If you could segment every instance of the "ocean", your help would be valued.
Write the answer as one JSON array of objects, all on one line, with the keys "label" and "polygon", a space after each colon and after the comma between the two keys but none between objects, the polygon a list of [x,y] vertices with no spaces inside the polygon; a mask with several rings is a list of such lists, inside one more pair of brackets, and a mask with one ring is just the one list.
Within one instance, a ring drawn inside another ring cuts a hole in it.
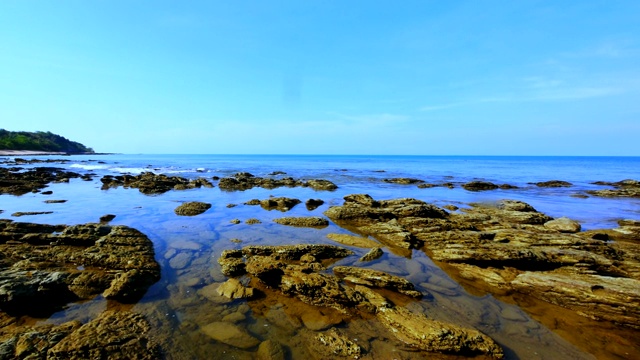
[{"label": "ocean", "polygon": [[[111,213],[117,216],[110,224],[131,226],[146,234],[154,243],[157,261],[162,265],[162,278],[133,309],[154,320],[158,336],[171,340],[176,352],[171,358],[251,358],[251,353],[214,342],[197,332],[203,321],[219,320],[214,314],[242,313],[238,323],[262,339],[279,339],[285,342],[293,359],[309,356],[298,338],[305,328],[286,329],[278,307],[267,313],[243,302],[215,304],[195,294],[206,284],[225,281],[215,262],[222,251],[249,245],[271,245],[313,243],[333,243],[325,236],[330,233],[350,233],[333,223],[324,229],[292,228],[275,224],[270,220],[283,216],[320,216],[329,206],[342,205],[344,195],[369,193],[374,199],[415,198],[440,206],[453,205],[464,209],[470,203],[491,203],[503,199],[521,200],[552,217],[565,216],[580,222],[584,230],[616,227],[619,219],[640,219],[640,198],[602,198],[588,195],[585,191],[608,188],[593,182],[640,179],[640,157],[505,157],[483,156],[374,156],[274,155],[114,155],[53,156],[28,158],[65,160],[61,163],[21,165],[26,168],[40,166],[58,167],[84,174],[89,172],[96,175],[92,181],[73,179],[68,183],[50,184],[51,195],[31,193],[20,196],[0,195],[0,218],[48,224],[74,224],[97,222],[100,216]],[[447,289],[411,306],[413,311],[423,311],[434,318],[474,327],[488,334],[506,348],[507,359],[589,359],[595,357],[583,350],[586,345],[578,338],[562,337],[516,306],[487,294],[470,293],[451,278],[422,252],[414,251],[410,259],[390,253],[371,266],[377,269],[407,277],[422,290]],[[223,191],[216,187],[174,191],[158,195],[144,195],[137,190],[121,188],[101,190],[100,178],[105,175],[138,174],[147,171],[190,178],[230,176],[240,171],[263,177],[278,171],[297,179],[327,179],[339,186],[335,191],[318,191],[308,188],[251,189],[244,191]],[[47,319],[35,319],[39,323],[60,323],[70,320],[87,321],[103,310],[117,306],[99,297],[92,301],[75,304]],[[321,199],[326,203],[312,212],[300,204],[284,214],[242,204],[252,199],[264,199],[270,196],[283,196],[301,199]],[[178,217],[173,210],[184,201],[201,201],[213,204],[206,213],[193,217]],[[518,188],[474,192],[463,189],[460,185],[475,180],[512,185]],[[416,178],[432,184],[452,183],[454,187],[419,188],[417,184],[405,185],[385,182],[384,178]],[[572,183],[571,187],[555,188],[538,187],[535,182],[562,180]],[[257,218],[263,223],[255,225],[234,225],[229,222],[235,219]],[[45,215],[13,217],[13,212],[54,211]],[[171,262],[176,251],[188,254],[189,258],[178,265]],[[45,204],[44,199],[68,200],[59,204]],[[395,351],[380,346],[380,354]],[[340,265],[349,265],[351,260],[343,260]],[[360,256],[364,249],[353,249]]]}]

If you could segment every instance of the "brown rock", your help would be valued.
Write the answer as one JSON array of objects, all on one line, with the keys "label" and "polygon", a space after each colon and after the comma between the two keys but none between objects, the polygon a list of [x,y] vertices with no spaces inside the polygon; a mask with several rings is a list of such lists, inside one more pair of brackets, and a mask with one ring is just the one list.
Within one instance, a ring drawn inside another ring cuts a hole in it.
[{"label": "brown rock", "polygon": [[563,217],[556,219],[544,223],[545,227],[550,229],[565,233],[578,233],[581,229],[581,225],[576,221],[570,219],[566,217]]},{"label": "brown rock", "polygon": [[392,308],[380,307],[377,313],[377,318],[401,341],[415,348],[431,352],[451,353],[468,356],[487,355],[497,359],[501,359],[505,356],[500,346],[487,336],[476,330],[464,328],[430,319],[420,314],[415,314],[404,308],[396,307]]},{"label": "brown rock", "polygon": [[211,208],[211,204],[200,202],[195,201],[193,202],[187,202],[179,206],[174,210],[177,215],[186,216],[193,216],[201,214]]},{"label": "brown rock", "polygon": [[363,262],[372,261],[377,259],[381,257],[384,253],[381,248],[377,247],[372,248],[372,249],[359,259],[359,261]]},{"label": "brown rock", "polygon": [[246,299],[254,297],[254,289],[250,287],[246,287],[238,280],[234,278],[231,278],[222,284],[217,288],[217,292],[220,296],[224,296],[233,299]]},{"label": "brown rock", "polygon": [[571,187],[573,184],[569,182],[558,180],[549,180],[551,181],[540,182],[534,183],[539,187]]},{"label": "brown rock", "polygon": [[283,197],[274,197],[276,198],[271,198],[260,201],[260,205],[263,209],[268,210],[278,210],[284,212],[288,211],[296,205],[302,202],[298,199]]},{"label": "brown rock", "polygon": [[317,334],[315,338],[325,349],[320,350],[324,353],[330,354],[332,356],[348,357],[359,358],[363,351],[359,345],[339,333],[334,329],[332,329],[327,332]]},{"label": "brown rock", "polygon": [[148,335],[150,328],[147,322],[141,315],[133,313],[106,311],[97,318],[82,326],[63,339],[47,352],[47,359],[132,359],[147,360],[158,359],[161,355],[159,346],[152,341]]},{"label": "brown rock", "polygon": [[462,186],[465,190],[472,191],[480,191],[493,190],[498,188],[499,186],[490,182],[482,181],[474,181],[463,184]]},{"label": "brown rock", "polygon": [[391,183],[407,185],[409,184],[424,183],[424,181],[419,179],[411,178],[391,178],[387,179],[383,179],[384,182]]},{"label": "brown rock", "polygon": [[307,209],[310,211],[314,210],[320,206],[324,204],[324,201],[320,199],[308,199],[305,203]]},{"label": "brown rock", "polygon": [[418,291],[416,291],[414,285],[410,282],[403,278],[387,274],[380,271],[370,269],[346,266],[337,266],[333,268],[334,274],[343,279],[352,283],[366,286],[383,288],[401,293],[416,298],[421,298],[422,294]]},{"label": "brown rock", "polygon": [[330,223],[326,219],[318,217],[286,217],[274,219],[274,222],[283,225],[301,227],[326,227]]},{"label": "brown rock", "polygon": [[376,247],[380,245],[380,243],[365,237],[355,236],[350,235],[346,234],[338,234],[332,233],[327,235],[327,238],[345,245],[358,247],[363,248],[372,248]]},{"label": "brown rock", "polygon": [[236,325],[226,322],[214,322],[202,327],[201,331],[214,340],[239,348],[244,349],[252,348],[260,344],[260,341],[248,333],[242,328]]},{"label": "brown rock", "polygon": [[256,354],[257,360],[285,360],[286,356],[286,352],[284,347],[276,341],[270,340],[266,340],[259,344],[258,350]]},{"label": "brown rock", "polygon": [[619,324],[636,328],[640,328],[640,281],[636,279],[583,274],[572,272],[555,271],[538,273],[528,272],[518,275],[512,283],[514,289],[520,292],[557,305],[570,309],[594,319],[610,321]]}]

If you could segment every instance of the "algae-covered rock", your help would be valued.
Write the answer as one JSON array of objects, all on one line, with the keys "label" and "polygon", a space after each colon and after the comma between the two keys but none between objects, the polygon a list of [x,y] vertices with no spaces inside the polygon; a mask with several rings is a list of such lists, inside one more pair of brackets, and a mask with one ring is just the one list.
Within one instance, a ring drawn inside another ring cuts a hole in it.
[{"label": "algae-covered rock", "polygon": [[286,217],[274,219],[274,222],[283,225],[301,227],[325,227],[329,225],[328,220],[320,217]]},{"label": "algae-covered rock", "polygon": [[202,202],[195,201],[193,202],[187,202],[179,206],[174,210],[177,215],[186,216],[193,216],[201,214],[211,208],[211,204]]},{"label": "algae-covered rock", "polygon": [[161,357],[160,347],[149,337],[150,326],[140,314],[125,312],[106,311],[97,318],[83,325],[64,338],[47,352],[47,359],[61,360],[66,359],[124,359],[153,360]]},{"label": "algae-covered rock", "polygon": [[263,209],[268,210],[278,210],[284,212],[288,211],[301,202],[299,199],[296,199],[284,197],[275,197],[267,199],[260,201],[260,205]]}]

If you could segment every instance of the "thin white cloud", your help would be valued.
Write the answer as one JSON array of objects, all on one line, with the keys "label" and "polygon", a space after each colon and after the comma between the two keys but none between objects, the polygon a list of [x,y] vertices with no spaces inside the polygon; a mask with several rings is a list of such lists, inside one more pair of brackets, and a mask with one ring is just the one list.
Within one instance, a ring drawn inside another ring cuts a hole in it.
[{"label": "thin white cloud", "polygon": [[585,85],[572,85],[563,80],[536,76],[522,78],[522,83],[518,90],[513,90],[511,95],[505,96],[484,97],[476,99],[470,99],[462,101],[429,105],[421,107],[419,110],[423,112],[429,112],[477,105],[489,103],[510,103],[533,102],[550,102],[565,101],[584,100],[615,95],[625,92],[624,86],[615,86],[595,85],[591,86]]},{"label": "thin white cloud", "polygon": [[362,114],[354,115],[344,114],[336,112],[328,112],[327,114],[335,118],[352,122],[370,124],[380,124],[395,123],[404,121],[409,120],[410,117],[405,115],[385,113],[375,114]]}]

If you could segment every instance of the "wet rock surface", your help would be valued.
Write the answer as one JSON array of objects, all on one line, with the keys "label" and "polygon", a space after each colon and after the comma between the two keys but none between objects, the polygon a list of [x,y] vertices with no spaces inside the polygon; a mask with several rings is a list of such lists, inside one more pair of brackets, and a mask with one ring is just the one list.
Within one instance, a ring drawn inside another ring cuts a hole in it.
[{"label": "wet rock surface", "polygon": [[540,182],[534,183],[534,184],[539,187],[547,187],[551,188],[560,187],[569,187],[573,186],[573,184],[569,182],[560,180],[551,180],[549,181]]},{"label": "wet rock surface", "polygon": [[162,354],[159,347],[149,336],[150,325],[141,315],[135,313],[107,311],[95,319],[83,324],[78,321],[73,321],[58,325],[45,325],[21,328],[14,332],[0,334],[0,358],[5,359],[129,359],[149,360],[161,358]]},{"label": "wet rock surface", "polygon": [[12,213],[12,216],[15,217],[29,216],[38,215],[42,215],[51,214],[54,212],[52,211],[39,211],[37,212],[18,212]]},{"label": "wet rock surface", "polygon": [[[640,328],[640,294],[637,290],[640,286],[640,247],[636,221],[624,222],[618,230],[579,232],[579,224],[565,218],[555,220],[522,201],[504,200],[494,204],[472,204],[471,208],[452,214],[421,204],[413,199],[400,199],[396,201],[376,201],[368,196],[354,195],[345,198],[344,206],[330,208],[326,213],[331,219],[348,228],[373,236],[388,247],[409,244],[413,247],[421,247],[433,260],[448,264],[445,268],[471,287],[481,282],[484,287],[497,294],[521,293],[571,310],[584,316],[635,328]],[[398,241],[390,241],[379,233],[386,228]],[[411,211],[417,207],[430,210]]]},{"label": "wet rock surface", "polygon": [[67,171],[61,168],[49,167],[37,167],[32,169],[24,170],[20,168],[0,168],[0,194],[23,195],[29,193],[34,193],[39,192],[50,183],[56,183],[69,182],[69,179],[82,177],[78,173]]},{"label": "wet rock surface", "polygon": [[412,178],[389,178],[387,179],[383,179],[384,182],[391,183],[407,185],[412,184],[424,183],[424,180]]},{"label": "wet rock surface", "polygon": [[636,198],[640,197],[640,181],[630,179],[617,182],[596,182],[595,185],[600,185],[611,186],[616,189],[590,190],[586,193],[593,195],[603,197],[629,197]]},{"label": "wet rock surface", "polygon": [[283,225],[301,227],[325,227],[329,224],[328,220],[320,217],[286,217],[274,219],[274,222]]},{"label": "wet rock surface", "polygon": [[220,179],[218,185],[222,190],[229,191],[242,191],[251,189],[257,187],[268,189],[273,189],[281,187],[309,187],[315,190],[326,190],[330,191],[339,188],[335,184],[327,180],[319,179],[312,179],[306,181],[289,177],[279,178],[281,179],[257,177],[252,174],[245,172],[240,172],[235,174],[231,177],[227,177]]},{"label": "wet rock surface", "polygon": [[144,172],[139,175],[121,175],[117,176],[107,175],[103,176],[100,180],[102,183],[102,190],[107,190],[111,188],[117,188],[121,186],[125,188],[136,188],[142,193],[148,195],[161,194],[171,190],[184,190],[205,187],[211,188],[214,185],[206,179],[200,178],[190,180],[182,177],[173,176],[169,176],[162,174],[156,174],[152,172]]},{"label": "wet rock surface", "polygon": [[188,202],[184,203],[177,207],[174,211],[177,215],[186,216],[195,216],[201,214],[205,212],[211,208],[211,204],[202,202],[195,201],[193,202]]},{"label": "wet rock surface", "polygon": [[308,199],[305,203],[306,208],[310,211],[314,210],[320,206],[324,204],[324,201],[320,199]]},{"label": "wet rock surface", "polygon": [[284,197],[275,197],[266,199],[259,201],[259,205],[266,210],[277,210],[283,212],[288,211],[301,202],[299,199],[290,198]]},{"label": "wet rock surface", "polygon": [[344,197],[344,205],[330,207],[324,214],[333,221],[357,232],[374,238],[391,249],[400,249],[401,253],[408,249],[422,248],[423,241],[416,237],[397,221],[401,218],[408,218],[445,219],[450,215],[444,210],[435,206],[416,199],[402,199],[377,201],[366,194],[357,194]]},{"label": "wet rock surface", "polygon": [[137,302],[151,285],[160,279],[160,268],[154,257],[153,245],[146,236],[134,229],[123,226],[106,226],[98,224],[88,224],[71,226],[35,224],[0,220],[0,316],[4,325],[0,330],[0,359],[87,359],[92,358],[127,359],[158,359],[161,354],[159,346],[149,337],[150,326],[140,314],[126,312],[106,311],[84,324],[76,320],[59,325],[46,325],[36,326],[22,325],[19,319],[24,316],[47,316],[72,302],[94,299],[97,295],[124,303]]},{"label": "wet rock surface", "polygon": [[484,181],[474,181],[463,184],[462,186],[465,190],[474,191],[481,191],[498,189],[500,187],[499,186],[493,183]]},{"label": "wet rock surface", "polygon": [[[420,298],[422,294],[406,279],[375,270],[357,267],[337,266],[333,268],[334,276],[324,272],[330,263],[354,253],[346,249],[328,245],[299,245],[295,246],[251,246],[238,250],[225,250],[218,260],[224,273],[230,276],[248,275],[267,292],[275,290],[286,296],[295,298],[309,305],[337,310],[345,319],[375,316],[379,322],[397,341],[418,351],[448,353],[462,355],[481,355],[499,359],[503,357],[502,349],[492,339],[478,331],[429,319],[424,314],[416,314],[396,305],[375,289],[381,289],[412,299]],[[367,353],[366,349],[338,331],[334,326],[310,338],[308,346],[322,358],[333,357],[358,357]],[[307,327],[321,329],[341,322],[332,321],[327,325],[316,327],[315,322],[302,317]],[[221,331],[204,328],[212,337]],[[236,330],[226,331],[240,337],[245,336]],[[246,339],[247,346],[255,346],[257,342]],[[232,325],[215,323],[215,327],[221,326],[228,327]]]},{"label": "wet rock surface", "polygon": [[149,336],[150,327],[147,321],[140,315],[135,313],[106,311],[97,318],[83,325],[65,337],[57,344],[47,351],[47,359],[128,359],[151,360],[161,358],[160,348]]},{"label": "wet rock surface", "polygon": [[[134,229],[123,226],[105,226],[97,224],[90,224],[70,226],[57,226],[14,222],[3,220],[0,223],[0,249],[2,256],[0,263],[0,309],[13,314],[44,313],[54,311],[72,300],[89,299],[101,293],[108,298],[126,302],[136,301],[146,292],[147,288],[160,278],[160,268],[154,257],[153,245],[146,236]],[[48,299],[43,303],[42,298]]]}]

